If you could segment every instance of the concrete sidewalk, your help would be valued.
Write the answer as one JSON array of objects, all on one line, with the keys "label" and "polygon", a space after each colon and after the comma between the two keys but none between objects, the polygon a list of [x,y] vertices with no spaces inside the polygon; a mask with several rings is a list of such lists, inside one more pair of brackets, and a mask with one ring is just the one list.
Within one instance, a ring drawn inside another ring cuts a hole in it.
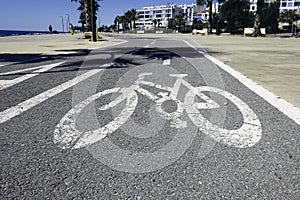
[{"label": "concrete sidewalk", "polygon": [[80,52],[103,46],[108,46],[116,43],[121,41],[110,38],[105,36],[103,40],[96,42],[91,42],[87,39],[83,39],[83,33],[79,33],[74,35],[66,34],[32,35],[25,35],[4,37],[0,37],[0,66],[8,64],[15,62],[19,62],[38,59],[49,56],[69,54],[80,53]]},{"label": "concrete sidewalk", "polygon": [[259,38],[236,36],[202,36],[182,35],[178,38],[189,40],[194,42],[193,44],[205,49],[209,54],[253,80],[278,96],[286,100],[295,106],[300,107],[300,38],[290,38],[268,37]]}]

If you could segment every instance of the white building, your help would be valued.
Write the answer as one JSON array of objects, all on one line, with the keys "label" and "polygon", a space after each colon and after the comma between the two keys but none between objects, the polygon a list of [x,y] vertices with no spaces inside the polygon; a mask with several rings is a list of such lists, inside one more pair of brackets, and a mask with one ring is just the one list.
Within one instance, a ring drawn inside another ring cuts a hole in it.
[{"label": "white building", "polygon": [[[298,10],[299,12],[300,8],[300,0],[280,0],[280,12],[284,11],[285,10]],[[249,0],[250,2],[250,11],[255,12],[256,12],[257,8],[257,0]],[[265,0],[266,4],[267,3],[275,2],[277,0]]]},{"label": "white building", "polygon": [[154,25],[153,21],[154,19],[158,20],[158,22],[157,26],[164,28],[168,27],[168,24],[171,19],[176,19],[174,18],[178,15],[183,14],[185,15],[185,20],[188,24],[192,23],[194,18],[194,14],[197,10],[198,6],[195,4],[182,4],[177,6],[176,4],[169,4],[165,5],[145,7],[136,11],[140,12],[139,13],[139,20],[136,21],[136,27],[143,29],[153,29]]},{"label": "white building", "polygon": [[156,6],[144,7],[139,10],[137,10],[139,14],[139,20],[136,21],[136,27],[143,29],[152,29],[154,26],[153,21],[155,18],[158,22],[157,26],[162,27],[167,27],[168,25],[168,21],[171,19],[176,18],[174,17],[178,14],[175,14],[180,11],[177,9],[175,4],[170,4],[166,5]]},{"label": "white building", "polygon": [[300,8],[300,0],[281,0],[280,3],[280,11],[287,10],[298,10],[299,12]]}]

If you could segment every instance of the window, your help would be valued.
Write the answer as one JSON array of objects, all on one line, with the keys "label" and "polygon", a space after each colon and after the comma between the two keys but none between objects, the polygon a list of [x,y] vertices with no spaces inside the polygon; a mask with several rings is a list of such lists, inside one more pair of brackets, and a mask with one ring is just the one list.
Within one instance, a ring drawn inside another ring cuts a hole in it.
[{"label": "window", "polygon": [[169,18],[171,17],[171,14],[166,14],[166,17]]},{"label": "window", "polygon": [[145,14],[150,14],[150,11],[145,11]]},{"label": "window", "polygon": [[157,18],[161,18],[163,16],[161,14],[157,14],[156,17]]},{"label": "window", "polygon": [[154,13],[162,13],[162,10],[155,10]]},{"label": "window", "polygon": [[286,7],[287,5],[287,3],[286,2],[282,2],[282,7]]},{"label": "window", "polygon": [[288,2],[288,7],[293,7],[293,2]]},{"label": "window", "polygon": [[171,9],[168,9],[164,12],[169,13],[173,12],[172,11]]},{"label": "window", "polygon": [[150,16],[149,15],[145,15],[145,18],[149,18]]}]

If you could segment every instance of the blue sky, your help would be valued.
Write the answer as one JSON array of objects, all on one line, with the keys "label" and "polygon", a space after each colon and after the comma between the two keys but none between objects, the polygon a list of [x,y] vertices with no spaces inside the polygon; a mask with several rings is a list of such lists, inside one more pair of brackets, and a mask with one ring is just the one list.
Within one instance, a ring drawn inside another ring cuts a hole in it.
[{"label": "blue sky", "polygon": [[[47,31],[50,24],[51,24],[54,30],[62,31],[62,20],[61,16],[63,17],[65,22],[68,16],[65,14],[69,14],[71,23],[77,25],[79,14],[77,10],[78,5],[79,4],[70,0],[15,0],[9,1],[5,0],[1,0],[0,5],[0,30],[30,30]],[[125,11],[133,8],[138,9],[144,6],[160,5],[164,5],[168,3],[182,4],[185,3],[195,3],[197,0],[104,0],[99,2],[101,6],[99,16],[100,14],[100,25],[112,25],[114,18],[118,15],[123,15]],[[99,24],[98,20],[97,24]]]}]

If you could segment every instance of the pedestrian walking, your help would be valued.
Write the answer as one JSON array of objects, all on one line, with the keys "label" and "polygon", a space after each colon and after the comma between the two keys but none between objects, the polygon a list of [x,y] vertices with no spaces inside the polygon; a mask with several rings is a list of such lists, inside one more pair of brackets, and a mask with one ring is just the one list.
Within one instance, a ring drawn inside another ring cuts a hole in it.
[{"label": "pedestrian walking", "polygon": [[51,25],[49,25],[49,31],[51,34],[53,30]]}]

